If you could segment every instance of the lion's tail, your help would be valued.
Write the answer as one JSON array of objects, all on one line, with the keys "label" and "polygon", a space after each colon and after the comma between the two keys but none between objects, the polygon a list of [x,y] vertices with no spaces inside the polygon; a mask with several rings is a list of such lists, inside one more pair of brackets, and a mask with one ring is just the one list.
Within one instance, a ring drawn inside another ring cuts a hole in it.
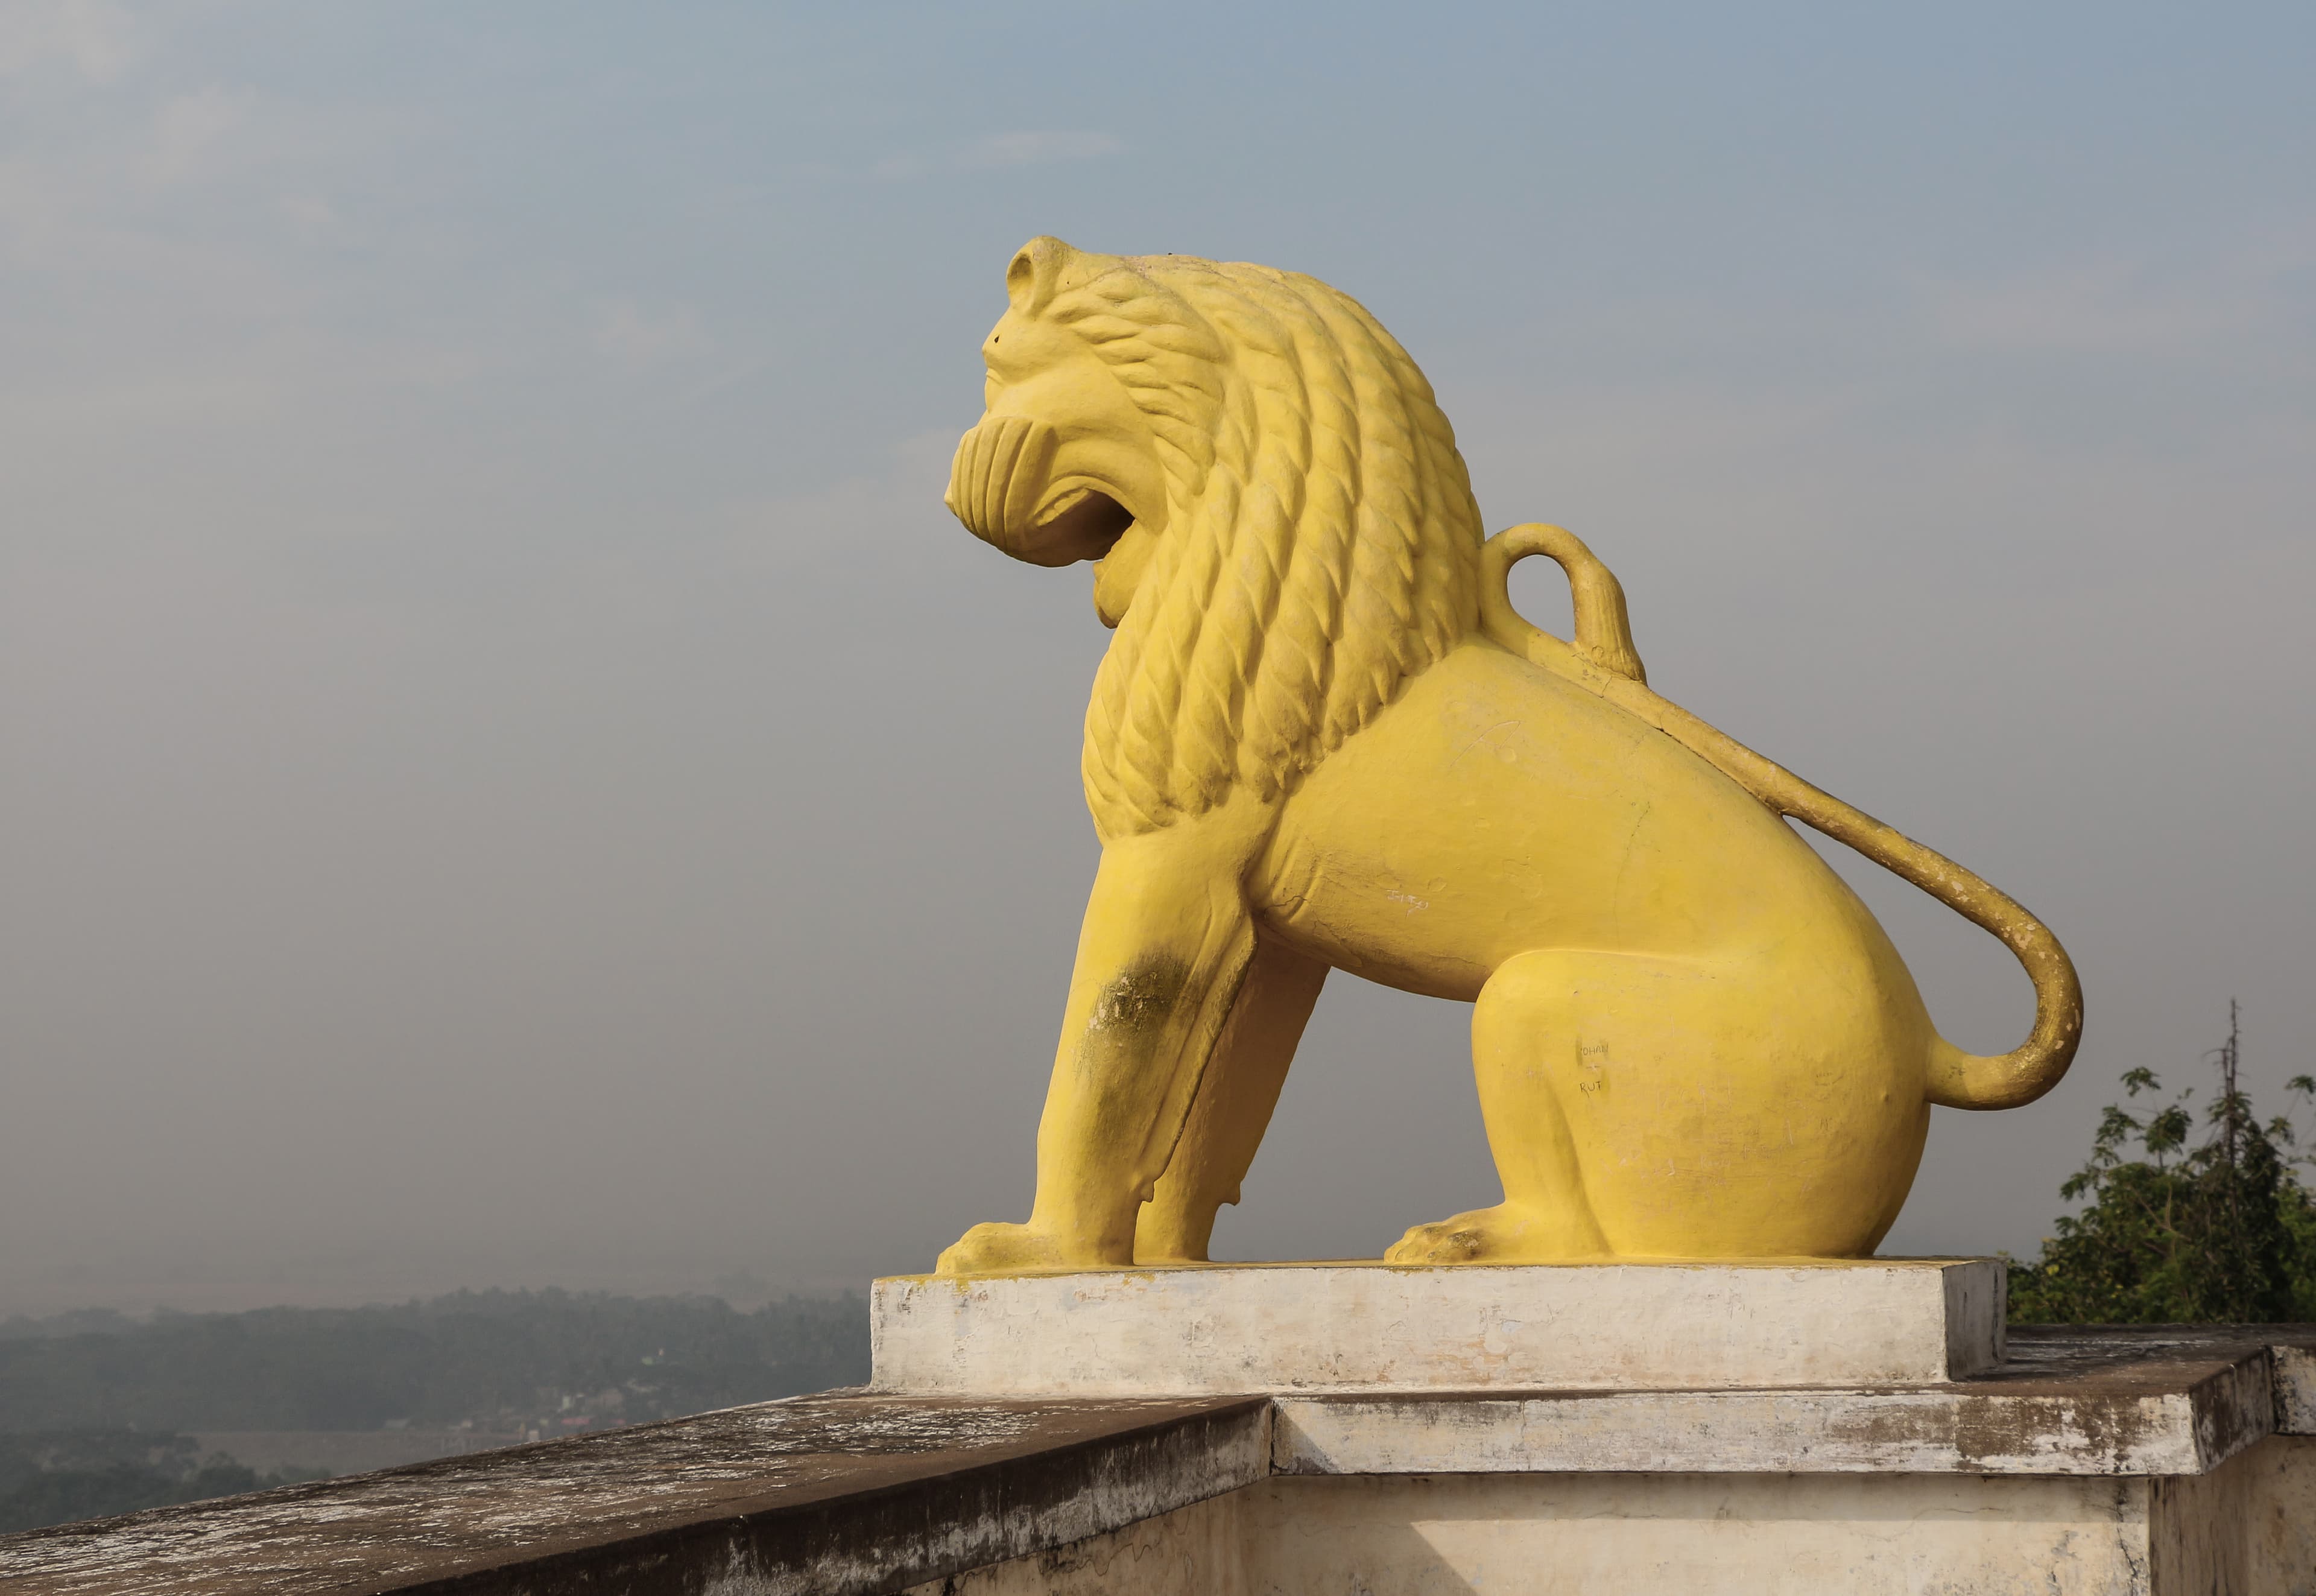
[{"label": "lion's tail", "polygon": [[[2057,1084],[2080,1042],[2082,1000],[2079,976],[2055,936],[2019,904],[1979,877],[1762,756],[1649,689],[1631,638],[1623,593],[1616,579],[1572,532],[1532,522],[1500,532],[1483,548],[1482,630],[1501,646],[1589,689],[1696,752],[1777,812],[1798,819],[1892,870],[2002,941],[2020,961],[2035,987],[2037,1005],[2033,1030],[2021,1047],[2001,1056],[1973,1056],[1933,1036],[1927,1095],[1937,1105],[1975,1110],[2008,1109],[2032,1101]],[[1511,607],[1505,580],[1513,562],[1537,553],[1552,558],[1568,574],[1574,602],[1577,638],[1573,646],[1529,625]]]}]

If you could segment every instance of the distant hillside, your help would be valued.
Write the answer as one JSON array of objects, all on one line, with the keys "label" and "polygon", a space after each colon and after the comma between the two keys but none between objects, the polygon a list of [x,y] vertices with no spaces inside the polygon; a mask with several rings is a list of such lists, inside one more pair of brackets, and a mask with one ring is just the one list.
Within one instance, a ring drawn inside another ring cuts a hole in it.
[{"label": "distant hillside", "polygon": [[238,1314],[163,1314],[143,1321],[102,1312],[0,1321],[0,1432],[282,1431],[351,1431],[406,1426],[548,1435],[646,1421],[866,1381],[869,1368],[865,1300],[791,1297],[744,1314],[716,1297],[493,1291],[354,1309],[271,1309]]},{"label": "distant hillside", "polygon": [[74,1431],[43,1434],[0,1433],[0,1534],[275,1486],[305,1475],[263,1474],[220,1456],[202,1457],[193,1438],[173,1434],[110,1431]]}]

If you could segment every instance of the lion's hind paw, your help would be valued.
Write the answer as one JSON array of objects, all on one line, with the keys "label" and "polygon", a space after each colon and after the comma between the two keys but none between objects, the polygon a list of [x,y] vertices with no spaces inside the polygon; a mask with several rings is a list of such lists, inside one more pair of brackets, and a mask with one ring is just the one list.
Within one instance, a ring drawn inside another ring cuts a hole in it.
[{"label": "lion's hind paw", "polygon": [[1480,1228],[1463,1223],[1461,1216],[1456,1219],[1413,1226],[1383,1255],[1385,1262],[1396,1265],[1435,1265],[1475,1262],[1486,1255],[1487,1239]]},{"label": "lion's hind paw", "polygon": [[1385,1262],[1396,1265],[1430,1266],[1480,1262],[1506,1263],[1563,1262],[1601,1259],[1609,1255],[1597,1231],[1583,1217],[1506,1204],[1489,1208],[1468,1211],[1444,1221],[1415,1226],[1385,1253]]}]

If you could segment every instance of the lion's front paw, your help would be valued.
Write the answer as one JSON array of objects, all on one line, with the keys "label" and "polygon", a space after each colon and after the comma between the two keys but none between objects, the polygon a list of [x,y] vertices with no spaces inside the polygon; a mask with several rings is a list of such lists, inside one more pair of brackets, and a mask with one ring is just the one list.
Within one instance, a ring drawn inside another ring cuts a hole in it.
[{"label": "lion's front paw", "polygon": [[1019,1224],[991,1222],[975,1225],[958,1242],[939,1255],[935,1273],[946,1276],[1017,1273],[1038,1269],[1062,1267],[1069,1264],[1056,1238]]}]

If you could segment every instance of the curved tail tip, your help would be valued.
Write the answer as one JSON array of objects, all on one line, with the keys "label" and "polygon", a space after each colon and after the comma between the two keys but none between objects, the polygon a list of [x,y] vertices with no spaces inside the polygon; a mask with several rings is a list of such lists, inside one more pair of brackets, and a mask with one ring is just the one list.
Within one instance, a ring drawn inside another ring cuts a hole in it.
[{"label": "curved tail tip", "polygon": [[2080,1021],[2062,1037],[2047,1043],[2037,1038],[2010,1053],[1998,1056],[1971,1055],[1935,1034],[1932,1039],[1926,1095],[1934,1105],[1970,1110],[1992,1110],[2020,1107],[2038,1100],[2060,1082],[2072,1060],[2080,1039]]}]

